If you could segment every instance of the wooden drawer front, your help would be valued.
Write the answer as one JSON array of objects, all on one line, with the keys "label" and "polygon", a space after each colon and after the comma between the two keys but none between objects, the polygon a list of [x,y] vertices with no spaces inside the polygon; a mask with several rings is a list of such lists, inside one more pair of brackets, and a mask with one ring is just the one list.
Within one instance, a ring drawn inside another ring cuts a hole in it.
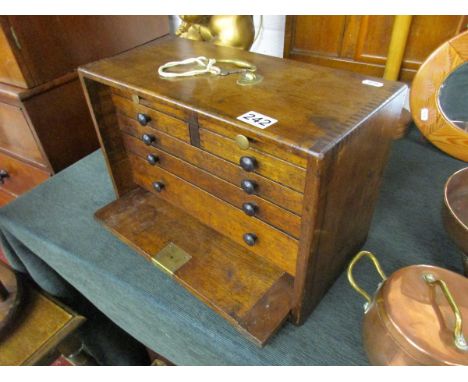
[{"label": "wooden drawer front", "polygon": [[[250,148],[245,150],[244,149],[245,155],[252,155],[252,149],[261,151],[282,159],[293,164],[303,168],[307,168],[307,159],[279,147],[275,143],[263,142],[256,139],[249,139]],[[200,127],[217,133],[233,140],[239,133],[238,129],[231,125],[200,115],[198,121]],[[247,135],[243,133],[241,135]]]},{"label": "wooden drawer front", "polygon": [[148,126],[173,136],[186,142],[190,142],[190,136],[188,126],[186,122],[159,112],[144,106],[137,104],[126,98],[113,94],[112,97],[114,104],[119,112],[134,120],[137,120],[137,115],[140,113],[151,118],[147,125]]},{"label": "wooden drawer front", "polygon": [[1,189],[0,190],[0,207],[1,207],[7,204],[16,198],[16,196],[8,192]]},{"label": "wooden drawer front", "polygon": [[5,171],[9,175],[3,179],[3,184],[0,184],[0,188],[16,195],[20,195],[49,178],[49,174],[47,172],[40,170],[35,167],[13,158],[4,154],[0,154],[0,171]]},{"label": "wooden drawer front", "polygon": [[[257,168],[253,171],[276,182],[300,192],[304,192],[306,170],[302,168],[280,159],[253,149],[249,150],[251,155],[246,155],[246,151],[239,148],[233,140],[204,129],[200,129],[200,143],[202,148],[216,155],[239,165],[240,158],[244,156],[254,157],[257,163]],[[247,177],[250,173],[246,172]]]},{"label": "wooden drawer front", "polygon": [[118,95],[127,99],[132,100],[132,98],[138,98],[138,103],[142,105],[167,115],[175,117],[181,120],[188,120],[188,115],[187,110],[179,107],[173,103],[169,103],[159,99],[157,100],[151,99],[153,100],[146,99],[139,96],[117,88],[112,88],[112,93]]},{"label": "wooden drawer front", "polygon": [[135,137],[141,140],[142,134],[151,134],[155,136],[155,141],[151,147],[159,148],[176,156],[192,164],[239,187],[243,179],[248,179],[253,181],[257,184],[256,195],[298,215],[302,215],[302,205],[303,195],[300,193],[254,173],[247,173],[238,166],[207,152],[185,143],[166,134],[155,130],[146,126],[141,126],[135,121],[120,115],[119,116],[119,125],[122,131]]},{"label": "wooden drawer front", "polygon": [[[298,247],[298,241],[259,220],[249,218],[243,212],[180,178],[159,167],[147,165],[146,161],[134,155],[129,155],[133,170],[135,182],[149,191],[155,192],[158,196],[195,217],[202,222],[223,234],[257,254],[266,258],[290,274],[294,276]],[[247,233],[254,233],[258,238],[253,246],[248,246],[244,241],[242,236]],[[153,186],[153,182],[162,182],[164,186],[161,192],[156,192]]]},{"label": "wooden drawer front", "polygon": [[4,103],[0,103],[0,148],[19,156],[29,161],[35,162],[39,164],[46,165],[40,149],[24,116],[21,109]]},{"label": "wooden drawer front", "polygon": [[252,219],[259,219],[297,238],[300,236],[300,228],[301,218],[297,215],[281,208],[255,195],[247,195],[241,188],[221,179],[166,152],[153,147],[149,148],[141,141],[127,134],[123,134],[124,142],[128,152],[135,154],[146,161],[148,166],[152,166],[147,159],[147,155],[153,155],[159,159],[154,165],[164,169],[193,184],[219,198],[224,200],[241,210],[244,203],[250,203],[256,206],[255,215],[250,217]]}]

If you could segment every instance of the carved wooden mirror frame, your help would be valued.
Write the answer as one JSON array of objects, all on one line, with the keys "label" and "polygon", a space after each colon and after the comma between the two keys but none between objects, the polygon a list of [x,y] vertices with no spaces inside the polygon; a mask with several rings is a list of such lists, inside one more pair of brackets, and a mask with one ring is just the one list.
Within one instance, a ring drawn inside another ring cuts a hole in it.
[{"label": "carved wooden mirror frame", "polygon": [[418,71],[413,81],[410,96],[410,105],[414,121],[423,135],[437,147],[448,154],[458,159],[468,162],[468,132],[459,128],[446,117],[438,101],[440,88],[450,74],[463,64],[468,61],[468,31],[454,37],[435,50],[423,64]]}]

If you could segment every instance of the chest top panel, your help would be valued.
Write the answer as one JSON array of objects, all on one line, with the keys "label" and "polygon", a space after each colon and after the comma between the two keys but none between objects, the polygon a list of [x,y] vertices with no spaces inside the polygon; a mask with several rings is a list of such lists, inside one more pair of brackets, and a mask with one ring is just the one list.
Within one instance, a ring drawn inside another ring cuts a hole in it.
[{"label": "chest top panel", "polygon": [[[374,112],[407,87],[403,84],[364,76],[359,74],[291,61],[214,45],[177,38],[170,38],[156,41],[123,54],[87,65],[80,70],[87,77],[111,86],[129,90],[143,97],[158,99],[218,120],[233,126],[241,132],[283,145],[303,156],[310,155],[320,156],[340,141]],[[241,86],[236,83],[238,75],[219,76],[205,75],[194,77],[171,79],[160,78],[157,72],[158,67],[170,61],[176,61],[199,56],[220,59],[240,59],[256,64],[258,73],[265,77],[262,82],[249,86]],[[279,121],[275,124],[263,130],[236,119],[249,111],[255,111]],[[379,87],[364,84],[364,80],[377,81],[384,85]]]}]

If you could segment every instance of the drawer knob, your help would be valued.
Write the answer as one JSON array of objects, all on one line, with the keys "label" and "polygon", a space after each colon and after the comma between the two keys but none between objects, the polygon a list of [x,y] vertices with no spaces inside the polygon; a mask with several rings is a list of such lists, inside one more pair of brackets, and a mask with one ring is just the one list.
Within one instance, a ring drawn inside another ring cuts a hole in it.
[{"label": "drawer knob", "polygon": [[242,180],[241,184],[241,188],[248,194],[253,194],[255,191],[257,187],[257,186],[256,182],[249,180]]},{"label": "drawer knob", "polygon": [[258,211],[258,207],[257,205],[253,203],[247,202],[242,205],[242,208],[246,215],[250,216],[254,216],[257,212]]},{"label": "drawer knob", "polygon": [[151,154],[148,154],[147,156],[147,160],[149,164],[154,165],[158,162],[159,162],[159,157],[155,155]]},{"label": "drawer knob", "polygon": [[243,239],[246,244],[250,246],[252,246],[256,243],[257,239],[257,236],[253,233],[247,233],[243,235]]},{"label": "drawer knob", "polygon": [[151,117],[143,113],[138,113],[137,115],[137,119],[140,124],[140,125],[145,126],[151,121]]},{"label": "drawer knob", "polygon": [[253,157],[246,156],[242,156],[239,161],[240,165],[244,170],[249,172],[254,171],[257,167],[257,162],[255,158]]},{"label": "drawer knob", "polygon": [[249,139],[245,136],[241,134],[240,134],[235,137],[235,141],[240,149],[245,150],[249,148],[250,144]]},{"label": "drawer knob", "polygon": [[147,145],[151,145],[155,140],[156,139],[154,135],[150,134],[143,134],[142,137],[143,142]]},{"label": "drawer knob", "polygon": [[5,170],[0,170],[0,184],[4,184],[4,179],[9,177],[9,175],[7,171]]},{"label": "drawer knob", "polygon": [[164,183],[160,181],[155,181],[157,182],[153,182],[153,187],[157,192],[161,192],[164,188],[165,187]]}]

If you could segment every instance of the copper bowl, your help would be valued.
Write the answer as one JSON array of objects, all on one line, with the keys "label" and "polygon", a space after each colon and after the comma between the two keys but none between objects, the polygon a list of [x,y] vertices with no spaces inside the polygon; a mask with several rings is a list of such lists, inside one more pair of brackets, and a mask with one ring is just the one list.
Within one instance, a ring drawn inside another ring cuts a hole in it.
[{"label": "copper bowl", "polygon": [[462,252],[462,256],[464,267],[465,276],[468,276],[468,166],[454,173],[447,181],[445,185],[443,215],[443,219],[445,228],[449,235]]}]

